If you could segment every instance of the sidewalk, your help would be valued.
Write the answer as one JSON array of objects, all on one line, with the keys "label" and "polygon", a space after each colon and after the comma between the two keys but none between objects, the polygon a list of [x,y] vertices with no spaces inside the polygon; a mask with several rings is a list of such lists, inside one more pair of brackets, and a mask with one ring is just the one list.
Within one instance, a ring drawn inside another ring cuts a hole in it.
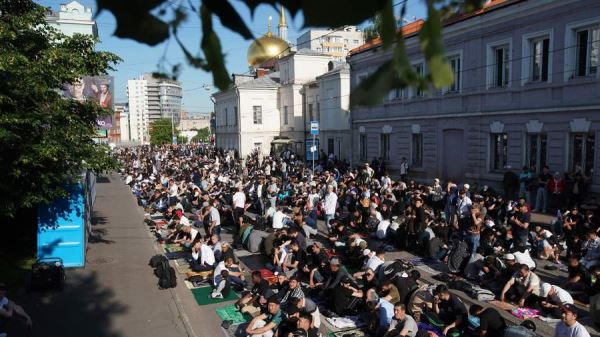
[{"label": "sidewalk", "polygon": [[156,253],[154,243],[143,223],[143,214],[131,194],[118,175],[114,174],[104,178],[99,178],[97,186],[97,196],[94,212],[93,238],[89,242],[85,268],[67,271],[67,283],[63,292],[25,294],[24,292],[8,295],[29,312],[34,322],[33,336],[54,337],[86,336],[90,337],[193,336],[190,328],[184,323],[186,315],[181,313],[182,306],[178,299],[178,293],[182,290],[189,292],[181,279],[178,289],[162,290],[157,289],[157,280],[148,264],[149,258]]}]

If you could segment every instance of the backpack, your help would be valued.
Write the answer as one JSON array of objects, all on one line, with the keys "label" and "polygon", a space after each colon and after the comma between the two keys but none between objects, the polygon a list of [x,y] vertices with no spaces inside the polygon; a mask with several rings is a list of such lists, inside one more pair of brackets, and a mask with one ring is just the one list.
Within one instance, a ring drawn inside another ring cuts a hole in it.
[{"label": "backpack", "polygon": [[473,287],[472,285],[470,291],[466,293],[472,298],[481,301],[491,301],[495,299],[495,296],[493,292],[487,289],[482,288],[474,285]]},{"label": "backpack", "polygon": [[175,272],[174,268],[170,266],[168,260],[164,261],[161,261],[155,271],[156,276],[159,278],[158,283],[159,289],[164,289],[173,288],[177,286],[177,281]]},{"label": "backpack", "polygon": [[167,259],[164,255],[160,254],[157,254],[152,257],[149,262],[149,266],[150,266],[153,268],[157,268],[159,264],[163,261],[167,261]]},{"label": "backpack", "polygon": [[470,254],[468,245],[465,241],[461,241],[455,245],[450,253],[448,257],[448,268],[451,273],[459,273],[463,270],[463,266],[467,260]]}]

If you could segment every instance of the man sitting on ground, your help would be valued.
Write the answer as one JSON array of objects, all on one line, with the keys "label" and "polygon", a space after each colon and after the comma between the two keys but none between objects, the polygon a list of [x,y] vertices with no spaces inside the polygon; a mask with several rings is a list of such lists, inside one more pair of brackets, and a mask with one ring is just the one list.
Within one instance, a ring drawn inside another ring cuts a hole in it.
[{"label": "man sitting on ground", "polygon": [[267,313],[261,314],[253,318],[248,325],[246,329],[246,333],[253,337],[273,337],[280,323],[282,322],[283,316],[280,308],[278,299],[273,297],[268,299],[267,309],[268,309]]},{"label": "man sitting on ground", "polygon": [[229,257],[217,264],[213,273],[214,277],[214,282],[215,286],[219,284],[222,270],[228,270],[231,284],[239,288],[243,288],[247,285],[242,268],[238,265],[233,263],[233,258]]},{"label": "man sitting on ground", "polygon": [[523,264],[520,267],[518,272],[514,274],[512,278],[508,280],[503,289],[499,300],[503,302],[507,299],[515,301],[519,307],[524,307],[526,304],[532,306],[536,304],[540,298],[540,279],[535,273],[531,271],[527,265]]},{"label": "man sitting on ground", "polygon": [[406,314],[406,306],[402,303],[396,303],[394,306],[394,316],[384,337],[415,337],[417,333],[418,329],[417,323],[412,316]]},{"label": "man sitting on ground", "polygon": [[433,308],[434,314],[434,318],[438,318],[444,324],[443,333],[446,337],[453,330],[462,331],[464,326],[467,324],[468,314],[465,304],[455,295],[450,293],[446,285],[441,284],[436,287],[434,294]]},{"label": "man sitting on ground", "polygon": [[552,285],[548,283],[543,283],[541,286],[541,295],[544,299],[540,303],[541,308],[544,316],[550,316],[554,318],[561,318],[562,313],[560,308],[565,305],[570,304],[574,304],[573,298],[571,296],[567,291],[555,285]]}]

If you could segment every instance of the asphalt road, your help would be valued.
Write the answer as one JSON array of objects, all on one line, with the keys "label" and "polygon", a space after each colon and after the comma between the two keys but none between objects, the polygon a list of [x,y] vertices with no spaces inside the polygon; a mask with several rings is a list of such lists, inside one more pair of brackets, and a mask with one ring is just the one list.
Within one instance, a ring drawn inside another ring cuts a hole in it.
[{"label": "asphalt road", "polygon": [[158,252],[159,248],[143,223],[144,215],[128,188],[116,173],[100,179],[97,185],[97,195],[94,211],[93,237],[89,243],[85,268],[68,270],[66,286],[64,292],[55,292],[27,294],[23,291],[8,295],[25,308],[34,321],[33,336],[40,337],[136,337],[223,336],[214,308],[219,305],[199,307],[195,302],[189,289],[184,285],[182,276],[178,275],[178,288],[160,291],[157,286],[157,280],[148,264],[150,257]]}]

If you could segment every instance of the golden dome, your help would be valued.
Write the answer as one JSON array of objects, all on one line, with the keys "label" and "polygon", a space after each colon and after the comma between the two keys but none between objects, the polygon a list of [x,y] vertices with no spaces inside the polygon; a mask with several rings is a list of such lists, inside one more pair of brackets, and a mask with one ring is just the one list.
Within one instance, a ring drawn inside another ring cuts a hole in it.
[{"label": "golden dome", "polygon": [[280,38],[273,36],[270,30],[270,22],[271,18],[269,16],[269,21],[268,32],[263,36],[253,41],[248,49],[247,56],[248,64],[253,67],[257,67],[269,60],[277,57],[278,58],[287,55],[289,52],[289,46],[287,42]]}]

